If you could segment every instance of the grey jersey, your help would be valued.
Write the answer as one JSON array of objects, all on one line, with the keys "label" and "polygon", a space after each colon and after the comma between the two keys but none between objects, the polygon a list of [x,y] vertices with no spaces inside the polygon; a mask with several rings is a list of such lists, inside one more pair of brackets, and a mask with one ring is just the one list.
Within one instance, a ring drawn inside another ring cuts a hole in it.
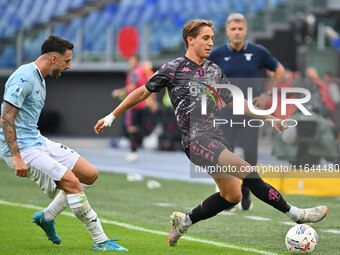
[{"label": "grey jersey", "polygon": [[[214,133],[222,134],[220,130],[213,126],[213,120],[216,119],[222,99],[225,103],[229,103],[232,99],[231,92],[227,89],[214,89],[214,84],[227,84],[228,82],[224,74],[218,66],[211,61],[205,60],[201,66],[197,64],[186,57],[180,57],[163,65],[144,86],[151,92],[159,92],[162,88],[167,87],[170,99],[174,109],[179,129],[181,130],[183,147],[187,147],[188,142],[203,135]],[[202,114],[202,96],[205,95],[206,101],[206,114]]]}]

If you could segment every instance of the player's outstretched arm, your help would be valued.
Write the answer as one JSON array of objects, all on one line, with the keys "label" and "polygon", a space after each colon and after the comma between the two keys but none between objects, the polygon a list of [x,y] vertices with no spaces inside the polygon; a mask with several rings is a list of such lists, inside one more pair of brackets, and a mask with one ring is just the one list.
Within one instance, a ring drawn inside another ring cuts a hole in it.
[{"label": "player's outstretched arm", "polygon": [[6,102],[4,102],[3,111],[1,118],[1,123],[5,140],[12,155],[13,161],[13,166],[15,170],[16,175],[20,177],[26,177],[28,174],[28,168],[22,159],[19,149],[17,141],[15,122],[15,119],[18,114],[19,110],[19,109]]},{"label": "player's outstretched arm", "polygon": [[105,128],[109,126],[110,127],[114,119],[135,105],[139,103],[149,97],[152,94],[144,87],[146,86],[143,86],[139,88],[130,93],[127,98],[125,98],[121,104],[111,113],[105,117],[99,120],[98,121],[96,125],[94,126],[94,130],[96,134],[102,133],[104,129]]}]

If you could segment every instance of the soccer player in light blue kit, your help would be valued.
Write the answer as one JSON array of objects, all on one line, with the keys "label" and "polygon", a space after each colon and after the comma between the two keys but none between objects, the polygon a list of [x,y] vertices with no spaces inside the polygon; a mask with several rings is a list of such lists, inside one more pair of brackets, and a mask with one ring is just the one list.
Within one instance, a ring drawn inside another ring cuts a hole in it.
[{"label": "soccer player in light blue kit", "polygon": [[[51,34],[44,42],[41,48],[41,56],[34,62],[20,66],[9,78],[5,85],[4,99],[1,108],[1,121],[0,136],[1,150],[7,164],[15,170],[15,174],[20,177],[28,177],[37,183],[40,188],[51,198],[55,198],[45,210],[33,214],[33,221],[44,230],[47,237],[55,244],[60,244],[61,240],[57,234],[54,226],[56,217],[69,206],[77,218],[82,221],[94,241],[92,249],[100,251],[128,251],[124,247],[120,246],[106,236],[96,213],[91,207],[83,191],[91,185],[98,177],[98,170],[78,154],[78,153],[59,143],[53,142],[40,134],[37,124],[46,96],[46,86],[44,78],[49,75],[56,79],[60,77],[62,71],[69,69],[72,57],[73,43]],[[56,197],[58,190],[61,190]]]}]

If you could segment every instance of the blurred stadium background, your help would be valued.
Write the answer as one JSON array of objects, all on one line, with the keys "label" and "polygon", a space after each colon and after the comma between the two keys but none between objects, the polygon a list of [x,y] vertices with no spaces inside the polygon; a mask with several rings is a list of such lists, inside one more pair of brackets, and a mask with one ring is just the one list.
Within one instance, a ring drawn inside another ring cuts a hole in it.
[{"label": "blurred stadium background", "polygon": [[[248,21],[248,40],[265,46],[288,69],[303,76],[306,68],[310,66],[315,66],[321,75],[330,70],[339,84],[340,39],[338,31],[340,30],[340,1],[336,0],[194,0],[71,0],[0,0],[0,83],[4,84],[8,77],[19,65],[35,60],[40,54],[41,44],[49,34],[55,34],[73,42],[75,46],[71,69],[62,74],[61,80],[56,81],[47,77],[47,92],[46,104],[40,119],[39,127],[44,135],[56,137],[67,145],[77,148],[80,152],[100,169],[121,172],[140,172],[151,171],[150,175],[171,178],[172,164],[176,161],[179,172],[178,179],[183,179],[182,173],[187,173],[187,160],[182,154],[166,159],[168,155],[157,155],[166,161],[161,172],[157,163],[151,164],[145,162],[152,162],[153,152],[142,152],[144,160],[131,166],[120,160],[128,148],[121,139],[124,135],[123,118],[119,118],[115,121],[114,128],[108,129],[98,139],[94,139],[93,127],[97,120],[112,110],[121,101],[111,97],[111,90],[125,86],[126,71],[128,67],[128,57],[138,53],[142,62],[151,60],[156,71],[164,62],[185,54],[182,38],[182,24],[191,19],[211,19],[215,26],[215,46],[226,42],[225,27],[226,18],[230,13],[237,12],[244,14]],[[259,151],[259,163],[279,165],[289,161],[281,161],[271,156],[273,138],[271,128],[268,126],[260,130]],[[170,135],[174,129],[173,123],[168,122],[161,130],[156,130],[157,136],[163,133],[170,136],[161,141],[152,140],[150,147],[173,150],[180,150],[178,134]],[[105,153],[83,150],[84,147],[106,148],[111,146],[123,149],[105,158]],[[287,192],[304,194],[294,182]],[[160,112],[163,120],[168,118],[169,111]],[[282,188],[290,186],[281,182],[276,185]],[[339,194],[332,190],[325,195]],[[4,86],[0,86],[0,92],[2,96]],[[170,138],[172,144],[160,144],[167,143]],[[313,192],[319,192],[317,187]]]},{"label": "blurred stadium background", "polygon": [[[339,77],[340,45],[340,0],[137,0],[0,0],[0,94],[3,94],[4,84],[9,76],[19,65],[35,60],[40,54],[41,44],[49,34],[55,34],[73,42],[75,46],[71,68],[57,81],[47,78],[47,93],[46,104],[39,123],[42,133],[74,148],[100,170],[127,173],[127,178],[139,178],[137,174],[159,178],[163,188],[153,193],[144,182],[128,182],[125,175],[102,173],[97,185],[91,190],[93,198],[97,194],[94,204],[103,217],[141,225],[163,231],[168,228],[167,218],[172,209],[185,210],[194,206],[214,190],[212,185],[185,183],[164,179],[171,179],[207,182],[212,183],[211,179],[190,179],[188,172],[189,162],[183,153],[140,150],[141,159],[132,165],[123,160],[128,148],[110,148],[110,145],[119,146],[109,138],[123,136],[123,118],[118,118],[112,128],[106,130],[101,139],[94,136],[93,127],[97,120],[111,111],[120,101],[111,97],[111,90],[124,86],[128,65],[127,56],[138,52],[142,61],[151,60],[155,70],[168,60],[185,54],[181,34],[183,24],[190,19],[212,19],[215,25],[215,45],[226,43],[225,20],[229,13],[236,12],[244,13],[248,21],[248,40],[265,46],[288,68],[294,72],[303,74],[307,66],[315,66],[321,75],[327,71],[332,72],[334,77]],[[285,251],[283,238],[289,228],[282,215],[255,199],[254,211],[221,215],[192,230],[193,235],[265,249],[273,249],[281,254]],[[331,209],[327,220],[317,225],[317,230],[320,235],[320,254],[339,254],[339,198],[339,179],[293,178],[274,178],[269,181],[285,194],[296,194],[300,196],[288,195],[289,201],[303,207],[323,203]],[[0,198],[26,203],[47,204],[48,200],[32,183],[14,176],[11,171],[1,171],[1,183]],[[288,161],[279,161],[271,155],[272,135],[270,127],[270,132],[264,131],[259,146],[259,164],[287,165]],[[2,239],[6,243],[5,250],[10,251],[17,241],[18,234],[8,237],[8,226],[18,223],[8,223],[6,219],[3,223]],[[174,254],[164,250],[163,240],[149,242],[161,246],[154,254]],[[181,203],[171,195],[174,189],[185,195]],[[135,249],[139,253],[150,248],[142,246]],[[104,205],[101,201],[104,195],[111,202]],[[214,251],[210,254],[225,254],[225,250]],[[156,212],[156,219],[149,216],[150,211]],[[7,170],[4,162],[0,162],[0,168]],[[38,249],[34,248],[32,254],[43,248],[39,243]],[[27,213],[21,220],[27,222]],[[34,240],[36,235],[26,234]],[[121,239],[135,240],[128,236]],[[11,215],[3,209],[3,215]],[[194,254],[205,252],[198,249]]]},{"label": "blurred stadium background", "polygon": [[[111,110],[118,102],[110,97],[112,89],[124,86],[125,72],[127,65],[126,56],[136,52],[141,56],[142,61],[151,60],[156,68],[166,61],[183,54],[184,50],[181,35],[182,26],[187,20],[196,18],[211,19],[215,24],[215,45],[220,45],[227,40],[224,32],[225,20],[228,14],[234,12],[244,13],[248,20],[248,40],[264,45],[287,67],[294,71],[303,72],[306,66],[315,66],[320,72],[331,71],[337,78],[339,74],[339,55],[340,41],[338,32],[340,28],[340,2],[336,0],[215,0],[208,1],[202,0],[172,1],[160,0],[58,0],[0,0],[0,83],[4,83],[11,72],[19,65],[33,60],[39,56],[41,44],[49,34],[56,34],[75,43],[74,57],[71,69],[63,75],[62,81],[48,81],[48,93],[41,128],[43,132],[75,136],[93,136],[92,127],[97,118]],[[112,129],[104,136],[120,135],[120,129]]]}]

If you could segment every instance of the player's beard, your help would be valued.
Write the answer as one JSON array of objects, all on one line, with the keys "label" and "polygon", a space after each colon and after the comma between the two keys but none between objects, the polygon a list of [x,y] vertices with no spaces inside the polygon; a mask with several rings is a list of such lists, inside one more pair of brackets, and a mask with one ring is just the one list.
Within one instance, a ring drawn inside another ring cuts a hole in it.
[{"label": "player's beard", "polygon": [[52,74],[51,77],[55,79],[58,79],[60,76],[61,71],[57,69],[53,69],[55,70],[52,70]]}]

